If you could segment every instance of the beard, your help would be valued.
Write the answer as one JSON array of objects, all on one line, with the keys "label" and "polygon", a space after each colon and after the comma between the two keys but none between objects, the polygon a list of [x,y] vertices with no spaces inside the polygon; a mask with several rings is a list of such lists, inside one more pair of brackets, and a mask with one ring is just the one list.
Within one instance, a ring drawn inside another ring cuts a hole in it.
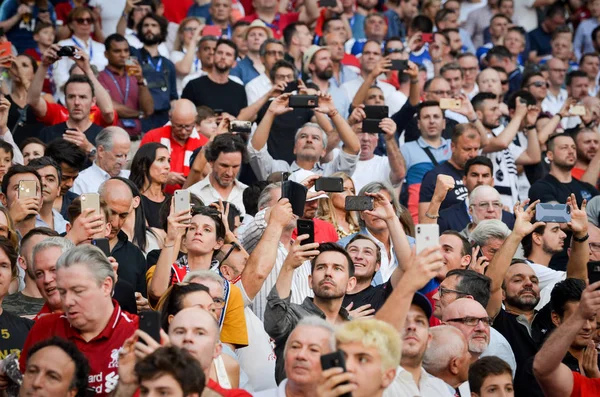
[{"label": "beard", "polygon": [[318,78],[322,80],[329,80],[333,75],[333,70],[332,68],[328,68],[324,70],[317,70],[315,73]]},{"label": "beard", "polygon": [[508,305],[513,306],[523,311],[531,311],[536,307],[540,300],[539,295],[535,293],[532,289],[525,289],[519,292],[529,291],[535,294],[535,297],[522,297],[518,295],[512,296],[506,296],[505,301]]},{"label": "beard", "polygon": [[220,64],[215,63],[213,66],[218,72],[223,74],[224,73],[228,72],[231,68],[231,67],[226,65],[224,66],[218,65]]},{"label": "beard", "polygon": [[562,248],[554,248],[545,242],[543,242],[542,247],[543,252],[553,255],[558,253],[562,252]]},{"label": "beard", "polygon": [[[489,340],[485,342],[478,340],[476,341],[472,339],[471,338],[468,342],[468,350],[473,353],[480,354],[484,352],[488,348]],[[479,336],[481,335],[476,335]]]},{"label": "beard", "polygon": [[489,123],[487,120],[483,119],[482,122],[483,126],[487,129],[492,130],[500,126],[499,120],[496,124]]},{"label": "beard", "polygon": [[[345,289],[340,291],[336,283],[329,279],[324,279],[316,285],[313,289],[315,297],[323,299],[336,299],[344,297],[345,293]],[[327,289],[323,288],[321,284],[326,281],[334,284]]]},{"label": "beard", "polygon": [[143,35],[140,39],[141,42],[146,45],[154,45],[162,43],[164,41],[164,37],[160,34],[154,35],[156,34],[150,33],[146,33],[148,34]]}]

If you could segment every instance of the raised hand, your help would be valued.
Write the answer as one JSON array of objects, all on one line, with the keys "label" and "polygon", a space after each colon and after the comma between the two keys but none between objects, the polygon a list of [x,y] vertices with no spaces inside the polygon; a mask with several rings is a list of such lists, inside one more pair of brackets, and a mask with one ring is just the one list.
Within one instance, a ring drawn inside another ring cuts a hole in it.
[{"label": "raised hand", "polygon": [[395,135],[397,128],[397,126],[395,122],[390,118],[383,118],[379,124],[379,126],[385,134],[384,138],[386,141],[395,139]]},{"label": "raised hand", "polygon": [[589,340],[588,344],[584,350],[582,364],[583,369],[587,378],[600,378],[600,370],[598,366],[598,351],[593,340]]},{"label": "raised hand", "polygon": [[532,223],[535,217],[535,207],[540,201],[540,199],[530,204],[527,209],[524,209],[525,205],[530,201],[527,200],[523,202],[517,202],[514,207],[515,221],[513,229],[513,233],[517,234],[521,239],[531,233],[540,226],[544,226],[546,222],[538,222]]},{"label": "raised hand", "polygon": [[588,220],[586,211],[587,201],[583,200],[581,207],[579,209],[575,195],[571,194],[568,198],[566,204],[570,206],[571,212],[571,221],[567,223],[568,228],[579,238],[583,237],[587,234],[588,228]]},{"label": "raised hand", "polygon": [[294,270],[302,265],[305,261],[310,260],[316,256],[320,253],[317,248],[319,247],[319,243],[313,243],[309,244],[301,245],[301,242],[309,237],[309,235],[305,234],[297,237],[294,243],[291,247],[289,252],[284,262],[283,266],[290,270]]},{"label": "raised hand", "polygon": [[407,266],[401,280],[403,286],[411,291],[416,292],[422,288],[432,279],[437,276],[440,270],[444,265],[444,260],[440,246],[436,246],[426,248],[417,255],[416,255],[413,247],[413,250],[411,259]]},{"label": "raised hand", "polygon": [[366,119],[366,114],[364,110],[364,106],[365,105],[361,104],[360,105],[354,108],[351,114],[348,119],[348,123],[352,126],[357,124],[362,123],[363,120]]},{"label": "raised hand", "polygon": [[316,393],[316,397],[337,397],[348,394],[357,389],[356,383],[352,382],[355,376],[353,373],[345,372],[341,367],[335,367],[322,371],[321,378],[318,383]]},{"label": "raised hand", "polygon": [[366,195],[374,198],[374,206],[373,210],[365,210],[364,213],[368,215],[373,216],[380,219],[386,220],[390,220],[397,216],[394,208],[390,201],[387,198],[387,197],[380,192],[376,193],[366,193]]},{"label": "raised hand", "polygon": [[273,223],[278,225],[282,227],[282,228],[288,225],[294,218],[293,210],[288,198],[281,198],[270,210],[268,223]]},{"label": "raised hand", "polygon": [[438,174],[434,191],[433,197],[434,197],[441,202],[445,199],[449,191],[455,188],[455,181],[453,177],[443,174]]},{"label": "raised hand", "polygon": [[61,47],[57,44],[52,44],[42,55],[41,59],[41,63],[45,66],[48,67],[60,59],[60,58],[57,54]]},{"label": "raised hand", "polygon": [[274,116],[278,116],[289,112],[293,110],[293,108],[289,107],[289,98],[291,94],[288,93],[281,95],[272,100],[270,106],[269,104],[268,112]]},{"label": "raised hand", "polygon": [[170,245],[173,243],[181,241],[182,238],[186,231],[189,226],[189,222],[193,218],[189,210],[184,210],[177,213],[175,211],[175,202],[173,197],[171,202],[171,206],[170,213],[167,219],[168,223],[167,230],[167,236],[165,240],[165,245]]},{"label": "raised hand", "polygon": [[330,94],[319,92],[318,95],[318,107],[315,108],[314,111],[327,115],[331,117],[338,113],[332,98]]}]

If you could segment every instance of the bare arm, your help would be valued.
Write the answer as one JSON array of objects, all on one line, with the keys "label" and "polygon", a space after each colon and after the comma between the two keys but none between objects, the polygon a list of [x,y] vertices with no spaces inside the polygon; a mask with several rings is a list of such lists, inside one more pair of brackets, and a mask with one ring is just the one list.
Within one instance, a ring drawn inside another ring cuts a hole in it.
[{"label": "bare arm", "polygon": [[145,85],[139,85],[139,107],[146,117],[151,116],[154,112],[154,103],[153,98],[147,86]]},{"label": "bare arm", "polygon": [[567,200],[567,204],[571,209],[571,222],[567,223],[568,228],[573,232],[573,238],[569,260],[567,264],[567,277],[587,280],[588,277],[587,264],[589,260],[589,244],[588,240],[581,242],[576,241],[575,238],[582,239],[588,236],[588,221],[586,211],[586,201],[584,200],[580,209],[577,204],[577,201],[573,193]]},{"label": "bare arm", "polygon": [[304,3],[304,7],[300,10],[299,21],[307,22],[310,26],[319,16],[320,12],[318,2],[317,0],[306,0]]},{"label": "bare arm", "polygon": [[191,70],[195,57],[200,36],[200,29],[197,29],[195,32],[186,49],[186,52],[184,56],[181,60],[174,64],[176,71],[177,75],[182,77],[190,74]]},{"label": "bare arm", "polygon": [[600,150],[598,150],[590,162],[584,174],[580,180],[588,183],[594,186],[596,186],[598,182],[598,179],[600,175]]},{"label": "bare arm", "polygon": [[[455,187],[455,182],[453,177],[442,174],[438,174],[436,179],[436,183],[433,196],[430,203],[425,202],[419,203],[419,223],[429,224],[433,224],[437,223],[436,216],[439,216],[439,210],[443,202],[447,195],[447,193]],[[432,216],[427,218],[426,213]]]},{"label": "bare arm", "polygon": [[278,294],[281,299],[285,299],[290,296],[294,270],[301,266],[306,261],[319,254],[318,248],[319,244],[315,243],[310,244],[300,245],[301,241],[305,240],[309,235],[303,235],[298,237],[292,246],[283,264],[276,282],[276,287]]},{"label": "bare arm", "polygon": [[389,72],[391,65],[391,60],[384,58],[364,80],[362,84],[359,88],[353,99],[351,104],[353,108],[357,107],[361,104],[363,104],[367,96],[369,88],[374,84],[377,78],[380,74]]},{"label": "bare arm", "polygon": [[527,137],[528,143],[526,151],[521,154],[516,160],[515,163],[518,165],[531,165],[539,163],[541,160],[541,150],[537,134],[537,130],[534,128],[527,132]]},{"label": "bare arm", "polygon": [[41,118],[45,117],[47,112],[47,103],[41,96],[41,92],[46,75],[49,67],[56,62],[59,58],[56,53],[61,47],[54,43],[42,56],[42,59],[34,76],[28,91],[27,103],[33,110],[36,117]]},{"label": "bare arm", "polygon": [[520,128],[520,126],[527,113],[527,104],[522,104],[517,97],[515,114],[504,130],[496,137],[489,138],[488,144],[483,149],[483,153],[492,153],[506,149],[515,138]]},{"label": "bare arm", "polygon": [[385,133],[385,141],[386,145],[388,162],[390,167],[390,173],[389,177],[393,186],[398,186],[404,179],[406,175],[406,168],[405,161],[398,146],[397,141],[395,138],[396,128],[397,130],[396,124],[391,118],[386,118],[381,121],[380,126]]},{"label": "bare arm", "polygon": [[347,122],[337,110],[330,95],[328,94],[320,93],[319,98],[319,106],[315,108],[315,112],[327,114],[331,120],[343,144],[342,150],[350,154],[358,154],[360,151],[360,143],[356,134]]}]

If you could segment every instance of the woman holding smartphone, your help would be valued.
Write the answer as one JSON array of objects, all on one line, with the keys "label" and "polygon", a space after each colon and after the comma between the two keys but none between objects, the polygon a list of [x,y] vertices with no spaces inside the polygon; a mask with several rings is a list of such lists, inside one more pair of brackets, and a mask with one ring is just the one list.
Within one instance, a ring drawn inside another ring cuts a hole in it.
[{"label": "woman holding smartphone", "polygon": [[345,209],[345,200],[347,196],[356,196],[354,183],[350,177],[345,173],[339,172],[331,175],[331,177],[338,177],[343,179],[343,183],[344,191],[339,193],[328,193],[328,198],[319,200],[319,205],[316,216],[320,219],[333,224],[339,237],[342,238],[355,233],[359,231],[358,221],[354,212],[347,212]]}]

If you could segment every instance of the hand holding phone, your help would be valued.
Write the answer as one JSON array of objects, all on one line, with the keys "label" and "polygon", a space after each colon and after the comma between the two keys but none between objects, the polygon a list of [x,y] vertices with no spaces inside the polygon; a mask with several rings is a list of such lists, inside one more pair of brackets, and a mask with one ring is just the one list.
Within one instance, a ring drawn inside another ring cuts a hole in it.
[{"label": "hand holding phone", "polygon": [[[139,330],[143,331],[153,338],[156,342],[160,343],[160,313],[156,311],[143,311],[139,313]],[[141,338],[139,341],[145,344],[145,343]]]},{"label": "hand holding phone", "polygon": [[571,206],[564,204],[538,203],[535,208],[535,217],[537,222],[546,222],[567,223],[571,221]]},{"label": "hand holding phone", "polygon": [[[175,212],[176,214],[184,211],[191,212],[191,199],[190,192],[185,189],[175,190],[174,196],[174,200]],[[182,223],[189,223],[189,220]]]},{"label": "hand holding phone", "polygon": [[320,192],[320,191],[329,192],[344,192],[344,185],[343,187],[344,182],[341,177],[321,177],[315,181],[315,191]]},{"label": "hand holding phone", "polygon": [[345,211],[358,211],[373,210],[374,206],[374,198],[370,196],[347,196],[345,199]]},{"label": "hand holding phone", "polygon": [[300,236],[306,234],[310,236],[299,244],[303,245],[310,244],[314,243],[314,224],[313,220],[299,219],[297,221],[297,231],[298,231],[297,235]]},{"label": "hand holding phone", "polygon": [[318,102],[318,95],[291,95],[289,98],[289,107],[294,108],[315,108],[319,106]]},{"label": "hand holding phone", "polygon": [[[326,354],[321,356],[321,362],[322,370],[325,371],[332,368],[342,368],[343,372],[347,372],[346,367],[345,360],[343,352],[338,350],[332,353]],[[352,394],[349,392],[343,394],[337,397],[352,397]],[[342,385],[348,384],[350,382],[343,382]],[[339,384],[334,386],[339,387]]]}]

